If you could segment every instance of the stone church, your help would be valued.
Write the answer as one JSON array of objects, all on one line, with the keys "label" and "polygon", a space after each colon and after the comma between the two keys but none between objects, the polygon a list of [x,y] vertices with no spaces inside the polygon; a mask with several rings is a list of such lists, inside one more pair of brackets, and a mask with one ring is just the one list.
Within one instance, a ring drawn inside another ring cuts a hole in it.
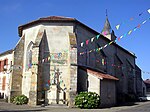
[{"label": "stone church", "polygon": [[[136,64],[135,60],[136,58],[135,54],[132,53],[120,46],[114,42],[109,46],[108,45],[105,49],[97,50],[96,49],[104,46],[112,41],[116,39],[115,34],[111,27],[107,16],[102,32],[98,32],[84,24],[74,18],[63,17],[57,16],[51,16],[49,17],[41,18],[23,25],[19,26],[18,31],[20,38],[13,52],[13,68],[11,78],[10,97],[17,95],[22,94],[26,95],[29,99],[29,105],[39,105],[43,98],[47,104],[64,104],[70,106],[74,106],[74,99],[77,94],[82,91],[90,91],[98,93],[101,97],[101,105],[114,105],[118,102],[123,102],[127,100],[129,96],[133,97],[142,95],[142,81],[140,68]],[[90,42],[91,38],[97,36],[97,38],[91,40]],[[84,42],[84,44],[80,45]]]}]

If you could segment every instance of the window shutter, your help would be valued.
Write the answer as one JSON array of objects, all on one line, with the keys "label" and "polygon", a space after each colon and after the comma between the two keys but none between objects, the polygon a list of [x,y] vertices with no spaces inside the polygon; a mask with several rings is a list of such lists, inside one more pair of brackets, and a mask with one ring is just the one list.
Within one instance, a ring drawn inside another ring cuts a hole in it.
[{"label": "window shutter", "polygon": [[0,62],[0,73],[1,71],[1,60]]},{"label": "window shutter", "polygon": [[6,76],[4,76],[2,82],[2,90],[5,90],[6,80]]},{"label": "window shutter", "polygon": [[4,61],[5,60],[1,61],[1,71],[4,71]]},{"label": "window shutter", "polygon": [[5,59],[6,63],[7,66],[8,64],[8,59]]}]

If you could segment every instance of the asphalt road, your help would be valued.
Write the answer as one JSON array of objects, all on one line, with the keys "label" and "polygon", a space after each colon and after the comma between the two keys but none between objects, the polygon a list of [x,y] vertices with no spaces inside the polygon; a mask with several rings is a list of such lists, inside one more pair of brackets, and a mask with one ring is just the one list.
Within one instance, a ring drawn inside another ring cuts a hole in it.
[{"label": "asphalt road", "polygon": [[4,102],[0,102],[0,112],[150,112],[150,102],[135,102],[137,103],[121,106],[108,108],[100,109],[83,109],[73,108],[59,107],[55,107],[49,106],[43,107],[39,106],[33,107],[26,105],[17,105]]}]

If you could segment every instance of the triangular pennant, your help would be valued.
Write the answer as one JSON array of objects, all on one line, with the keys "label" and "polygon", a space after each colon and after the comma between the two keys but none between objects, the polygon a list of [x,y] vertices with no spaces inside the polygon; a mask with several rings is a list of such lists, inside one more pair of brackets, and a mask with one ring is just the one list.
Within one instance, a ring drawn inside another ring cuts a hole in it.
[{"label": "triangular pennant", "polygon": [[146,10],[149,12],[147,13],[150,13],[150,9]]},{"label": "triangular pennant", "polygon": [[96,39],[98,39],[100,35],[95,36],[98,38]]},{"label": "triangular pennant", "polygon": [[146,20],[141,23],[144,24],[148,21]]},{"label": "triangular pennant", "polygon": [[90,40],[86,40],[86,45],[88,45],[89,41]]},{"label": "triangular pennant", "polygon": [[118,30],[120,26],[119,23],[116,27],[117,31]]},{"label": "triangular pennant", "polygon": [[50,55],[48,58],[48,61],[50,61]]},{"label": "triangular pennant", "polygon": [[118,40],[119,42],[121,38],[119,36]]},{"label": "triangular pennant", "polygon": [[106,44],[103,48],[107,47],[108,44]]},{"label": "triangular pennant", "polygon": [[82,41],[81,46],[82,48],[84,44],[84,43]]},{"label": "triangular pennant", "polygon": [[107,31],[104,31],[103,34],[105,37],[107,35]]},{"label": "triangular pennant", "polygon": [[93,37],[92,39],[91,37],[91,42],[93,42],[95,37]]},{"label": "triangular pennant", "polygon": [[91,53],[92,51],[93,50],[88,51]]},{"label": "triangular pennant", "polygon": [[102,59],[102,65],[104,65],[104,59]]},{"label": "triangular pennant", "polygon": [[109,45],[113,43],[113,42],[112,40],[109,44]]},{"label": "triangular pennant", "polygon": [[120,39],[124,37],[122,36],[124,35],[120,36]]},{"label": "triangular pennant", "polygon": [[144,13],[143,12],[138,15],[140,16]]},{"label": "triangular pennant", "polygon": [[126,37],[127,33],[126,34],[125,32],[124,37]]},{"label": "triangular pennant", "polygon": [[96,48],[96,52],[100,51],[99,50],[99,48]]},{"label": "triangular pennant", "polygon": [[138,24],[137,28],[141,28],[139,27],[142,25]]},{"label": "triangular pennant", "polygon": [[131,29],[128,33],[129,36],[132,32],[132,31]]},{"label": "triangular pennant", "polygon": [[137,29],[137,27],[135,27],[134,30],[135,32]]},{"label": "triangular pennant", "polygon": [[131,22],[133,19],[134,18],[130,18]]}]

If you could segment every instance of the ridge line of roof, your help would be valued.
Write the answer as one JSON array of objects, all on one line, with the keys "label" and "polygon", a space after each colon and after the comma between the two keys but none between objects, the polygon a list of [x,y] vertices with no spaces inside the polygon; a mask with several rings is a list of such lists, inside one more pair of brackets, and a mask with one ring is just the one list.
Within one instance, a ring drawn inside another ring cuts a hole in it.
[{"label": "ridge line of roof", "polygon": [[[60,22],[58,21],[69,22],[78,22],[76,23],[80,24],[89,30],[90,30],[96,34],[96,35],[100,34],[100,33],[86,25],[75,18],[70,17],[56,16],[48,16],[47,18],[45,17],[40,18],[36,20],[29,22],[23,25],[21,25],[18,27],[18,31],[20,38],[22,34],[23,27],[28,27],[30,25],[34,25],[34,24],[43,22],[47,21]],[[132,53],[124,48],[115,43],[112,43],[123,50],[136,58],[136,56]],[[110,42],[110,40],[106,38],[106,37],[101,34],[101,36],[103,36],[106,41]]]}]

